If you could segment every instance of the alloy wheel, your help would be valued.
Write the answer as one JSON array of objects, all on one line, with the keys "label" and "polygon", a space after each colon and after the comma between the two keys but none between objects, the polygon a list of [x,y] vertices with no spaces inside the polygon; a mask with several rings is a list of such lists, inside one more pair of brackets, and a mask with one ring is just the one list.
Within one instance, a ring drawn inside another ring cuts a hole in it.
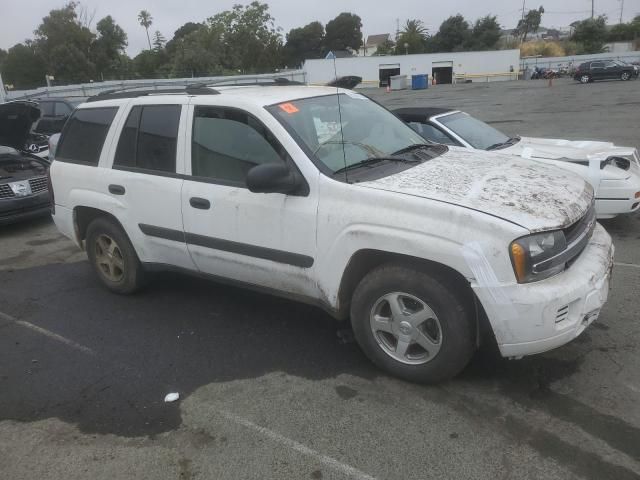
[{"label": "alloy wheel", "polygon": [[113,238],[105,234],[101,234],[96,237],[94,248],[95,248],[95,259],[96,265],[102,274],[111,282],[117,283],[123,280],[125,272],[125,264],[121,249]]},{"label": "alloy wheel", "polygon": [[401,292],[392,292],[381,297],[375,302],[370,314],[370,326],[375,339],[382,350],[388,355],[401,363],[413,365],[421,365],[433,360],[440,350],[442,343],[442,328],[436,314],[425,302],[410,294]]}]

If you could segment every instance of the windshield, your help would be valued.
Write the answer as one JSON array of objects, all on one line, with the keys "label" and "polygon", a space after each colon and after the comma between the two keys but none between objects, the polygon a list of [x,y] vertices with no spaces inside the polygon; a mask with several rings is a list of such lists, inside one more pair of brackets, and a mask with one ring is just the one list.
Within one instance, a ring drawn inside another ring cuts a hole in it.
[{"label": "windshield", "polygon": [[[390,112],[363,96],[355,93],[343,94],[302,99],[271,106],[266,108],[289,129],[294,131],[298,138],[331,173],[338,171],[373,157],[387,157],[411,145],[424,144],[424,139]],[[338,97],[341,105],[338,109]],[[342,119],[342,133],[340,127]]]},{"label": "windshield", "polygon": [[510,139],[506,135],[487,124],[465,113],[459,112],[453,114],[444,116],[437,118],[437,121],[451,130],[467,142],[473,147],[477,149],[487,150],[490,147],[508,142]]}]

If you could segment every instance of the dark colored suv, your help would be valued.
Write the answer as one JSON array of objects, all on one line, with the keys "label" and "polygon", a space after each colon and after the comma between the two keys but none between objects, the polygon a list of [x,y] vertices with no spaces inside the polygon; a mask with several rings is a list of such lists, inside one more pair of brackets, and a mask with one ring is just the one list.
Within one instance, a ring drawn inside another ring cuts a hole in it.
[{"label": "dark colored suv", "polygon": [[77,106],[85,101],[87,97],[76,97],[74,98],[49,98],[36,100],[42,113],[40,120],[36,126],[35,131],[46,135],[51,135],[56,133],[60,133],[66,121]]},{"label": "dark colored suv", "polygon": [[619,79],[625,81],[638,77],[638,67],[615,60],[602,60],[600,61],[594,61],[581,64],[575,72],[574,79],[584,84],[598,80],[615,79]]}]

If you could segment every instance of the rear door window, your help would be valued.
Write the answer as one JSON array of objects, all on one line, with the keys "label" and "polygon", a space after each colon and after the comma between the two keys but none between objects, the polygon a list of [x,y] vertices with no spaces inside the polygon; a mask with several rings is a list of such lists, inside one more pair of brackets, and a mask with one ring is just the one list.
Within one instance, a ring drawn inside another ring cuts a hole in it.
[{"label": "rear door window", "polygon": [[67,162],[97,166],[104,142],[117,111],[119,107],[107,107],[105,108],[94,108],[77,110],[65,124],[56,153],[56,160]]},{"label": "rear door window", "polygon": [[149,171],[176,173],[176,163],[177,141],[181,109],[181,105],[145,105],[132,108],[121,134],[116,151],[114,166],[124,168],[134,168]]}]

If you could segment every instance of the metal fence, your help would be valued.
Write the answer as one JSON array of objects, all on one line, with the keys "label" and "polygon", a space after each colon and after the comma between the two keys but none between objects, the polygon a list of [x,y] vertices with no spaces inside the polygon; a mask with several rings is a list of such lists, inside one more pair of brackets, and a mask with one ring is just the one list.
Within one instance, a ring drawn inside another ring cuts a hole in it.
[{"label": "metal fence", "polygon": [[102,92],[115,89],[142,87],[159,90],[174,86],[215,83],[222,82],[232,85],[238,83],[259,83],[266,80],[277,78],[285,78],[289,80],[306,83],[306,73],[302,70],[290,70],[271,74],[226,76],[165,79],[148,79],[98,82],[62,86],[44,87],[32,90],[12,91],[6,92],[6,100],[22,100],[34,98],[53,97],[64,97],[79,96],[86,97],[96,95]]}]

